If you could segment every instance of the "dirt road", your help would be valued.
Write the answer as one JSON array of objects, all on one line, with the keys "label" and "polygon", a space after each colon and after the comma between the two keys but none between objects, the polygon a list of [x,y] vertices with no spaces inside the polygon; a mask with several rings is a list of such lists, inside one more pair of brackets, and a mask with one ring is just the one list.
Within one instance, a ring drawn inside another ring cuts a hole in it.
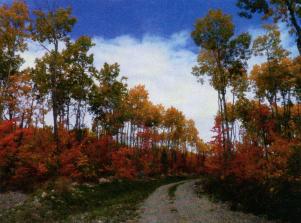
[{"label": "dirt road", "polygon": [[[159,188],[145,201],[140,209],[140,223],[266,223],[271,222],[255,216],[251,214],[247,214],[240,212],[236,212],[229,210],[226,205],[219,203],[214,203],[205,196],[199,197],[196,194],[194,190],[195,179],[167,185],[165,185]],[[175,192],[171,192],[171,188],[176,189]]]}]

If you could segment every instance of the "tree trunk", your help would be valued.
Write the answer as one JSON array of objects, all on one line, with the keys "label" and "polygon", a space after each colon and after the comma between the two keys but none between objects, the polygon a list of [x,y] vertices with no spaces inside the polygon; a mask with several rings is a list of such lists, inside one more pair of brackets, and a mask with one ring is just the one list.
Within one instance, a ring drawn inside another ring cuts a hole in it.
[{"label": "tree trunk", "polygon": [[78,104],[76,112],[76,120],[75,127],[78,131],[81,127],[80,121],[81,115],[81,109],[80,111],[81,107],[81,101],[79,101]]},{"label": "tree trunk", "polygon": [[222,92],[222,99],[224,110],[224,115],[226,131],[226,147],[228,158],[230,157],[231,153],[231,147],[230,143],[231,144],[230,140],[229,127],[228,114],[226,100],[225,96],[226,92],[224,89]]},{"label": "tree trunk", "polygon": [[299,55],[301,55],[301,28],[297,21],[297,20],[293,5],[291,0],[286,0],[285,3],[288,9],[290,17],[291,22],[293,27],[295,28],[297,39],[296,39],[298,51],[299,51]]},{"label": "tree trunk", "polygon": [[58,41],[55,41],[54,46],[55,50],[54,54],[55,53],[54,61],[52,61],[51,74],[52,93],[51,95],[53,110],[53,122],[54,136],[56,143],[57,151],[59,148],[59,144],[58,125],[58,111],[57,92],[57,63],[58,45]]}]

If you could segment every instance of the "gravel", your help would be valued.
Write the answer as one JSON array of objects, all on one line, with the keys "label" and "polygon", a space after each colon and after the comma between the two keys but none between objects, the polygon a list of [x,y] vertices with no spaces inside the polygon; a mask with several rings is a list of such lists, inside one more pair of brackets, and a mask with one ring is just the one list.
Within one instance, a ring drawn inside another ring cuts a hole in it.
[{"label": "gravel", "polygon": [[139,223],[158,223],[169,222],[167,223],[179,222],[176,220],[180,218],[180,217],[173,202],[171,201],[169,196],[168,193],[168,189],[179,183],[172,183],[174,184],[170,184],[162,186],[155,190],[155,191],[144,203],[141,208],[139,212],[141,217],[139,221]]},{"label": "gravel", "polygon": [[[272,222],[262,218],[253,215],[240,212],[232,211],[224,203],[215,203],[209,200],[207,196],[198,197],[194,190],[194,185],[197,180],[190,180],[184,182],[176,183],[163,186],[157,189],[143,204],[140,210],[140,218],[139,222],[144,223],[267,223]],[[178,184],[174,199],[171,199],[168,195],[168,189],[176,184]]]},{"label": "gravel", "polygon": [[22,204],[28,197],[28,195],[18,192],[9,192],[0,194],[0,211],[3,210],[9,209],[17,206]]}]

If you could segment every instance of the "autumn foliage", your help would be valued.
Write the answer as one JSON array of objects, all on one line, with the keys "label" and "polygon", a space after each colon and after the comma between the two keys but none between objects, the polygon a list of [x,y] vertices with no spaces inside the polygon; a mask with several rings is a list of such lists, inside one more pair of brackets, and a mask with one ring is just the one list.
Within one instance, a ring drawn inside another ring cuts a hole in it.
[{"label": "autumn foliage", "polygon": [[[133,179],[186,174],[205,174],[215,180],[213,186],[221,185],[230,197],[235,197],[237,203],[252,204],[255,209],[260,199],[263,204],[262,209],[271,210],[281,210],[281,202],[292,205],[301,201],[300,185],[301,181],[301,57],[293,57],[281,44],[281,34],[277,25],[263,25],[264,34],[252,40],[250,33],[237,34],[231,17],[220,10],[210,10],[206,16],[197,20],[191,37],[200,49],[197,64],[191,72],[201,82],[208,80],[211,86],[216,90],[218,110],[216,114],[212,140],[206,144],[200,138],[195,123],[175,107],[166,107],[152,102],[145,85],[138,85],[131,88],[127,87],[127,78],[120,75],[120,66],[116,63],[111,64],[105,63],[101,68],[96,68],[93,54],[90,53],[94,45],[91,37],[83,36],[73,39],[71,33],[76,21],[71,8],[59,8],[51,10],[35,10],[31,12],[24,1],[15,0],[10,4],[0,5],[0,188],[15,188],[22,189],[61,177],[73,181],[83,182],[90,181],[96,182],[101,178]],[[292,1],[263,1],[263,5],[255,1],[238,0],[238,4],[246,13],[257,12],[285,21],[296,35],[297,47],[301,53],[301,34],[293,15],[300,17],[299,3]],[[21,56],[27,49],[27,41],[37,42],[46,51],[42,57],[37,58],[33,67],[21,69],[24,60]],[[261,64],[254,65],[248,72],[248,61],[252,55],[264,58]],[[255,193],[253,200],[240,191]],[[285,210],[293,216],[301,216],[301,211],[292,212]],[[263,198],[269,201],[264,204]]]},{"label": "autumn foliage", "polygon": [[[203,169],[199,157],[206,145],[199,137],[194,123],[175,107],[166,108],[151,102],[145,86],[139,85],[129,89],[125,77],[120,76],[120,66],[116,63],[110,64],[106,63],[98,69],[94,64],[94,56],[90,53],[94,44],[90,36],[81,36],[76,39],[71,38],[71,33],[76,21],[71,8],[60,8],[31,10],[24,1],[17,0],[0,5],[0,166],[0,188],[24,188],[60,177],[64,177],[74,181],[95,181],[103,177],[110,177],[132,179],[164,175],[187,174],[199,174]],[[25,59],[20,55],[27,50],[28,41],[35,42],[45,50],[44,55],[36,59],[32,67],[21,69]]]},{"label": "autumn foliage", "polygon": [[115,177],[123,179],[134,179],[140,177],[150,177],[157,176],[163,173],[163,165],[167,165],[167,170],[166,174],[195,174],[200,172],[199,165],[196,154],[192,153],[184,153],[174,150],[167,152],[167,161],[161,159],[162,155],[166,150],[146,148],[140,148],[122,147],[115,142],[110,136],[105,136],[98,139],[94,136],[87,136],[81,141],[77,140],[75,134],[64,129],[58,130],[61,137],[60,151],[56,151],[55,141],[51,129],[27,128],[18,128],[15,121],[5,121],[0,126],[0,133],[1,137],[0,144],[1,148],[0,153],[0,168],[1,186],[15,188],[33,185],[58,176],[68,177],[72,180],[79,181],[96,181],[102,177]]}]

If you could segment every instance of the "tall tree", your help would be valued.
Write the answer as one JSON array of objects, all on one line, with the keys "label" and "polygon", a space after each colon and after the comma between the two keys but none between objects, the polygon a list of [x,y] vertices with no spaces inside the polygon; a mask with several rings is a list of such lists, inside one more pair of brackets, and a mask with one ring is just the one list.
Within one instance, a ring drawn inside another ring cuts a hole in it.
[{"label": "tall tree", "polygon": [[[9,95],[6,94],[6,91],[9,86],[9,80],[12,75],[16,75],[23,61],[19,54],[20,52],[24,52],[27,46],[25,42],[28,36],[28,29],[29,14],[27,6],[23,1],[19,1],[15,0],[11,5],[3,4],[0,8],[0,122],[4,117],[4,106],[6,101],[9,100]],[[9,119],[12,119],[13,113],[12,109],[8,105],[8,111]]]},{"label": "tall tree", "polygon": [[129,123],[130,131],[128,131],[130,140],[130,145],[134,146],[139,143],[135,134],[140,129],[138,128],[142,127],[145,122],[145,112],[147,112],[150,103],[149,98],[149,94],[146,89],[144,85],[137,85],[130,89],[129,92],[127,102],[127,109],[129,116]]},{"label": "tall tree", "polygon": [[173,107],[169,107],[166,111],[163,118],[164,126],[167,130],[166,134],[167,146],[168,149],[175,148],[179,148],[180,146],[181,138],[183,138],[185,129],[184,130],[185,124],[185,117],[182,112],[177,109]]},{"label": "tall tree", "polygon": [[53,116],[53,120],[54,136],[58,144],[59,143],[58,128],[58,120],[59,108],[58,101],[59,95],[58,84],[61,74],[59,67],[61,63],[61,58],[59,54],[59,43],[66,43],[69,39],[68,35],[72,30],[73,27],[76,22],[76,18],[72,16],[72,12],[71,8],[63,9],[65,8],[57,8],[59,9],[46,11],[38,10],[34,11],[35,18],[30,25],[30,29],[32,33],[34,40],[39,42],[43,48],[47,50],[47,55],[46,55],[49,64],[44,66],[48,68],[47,76],[49,76],[52,107]]},{"label": "tall tree", "polygon": [[241,16],[248,18],[252,18],[252,14],[257,13],[263,14],[265,19],[271,17],[273,18],[275,23],[279,21],[286,22],[287,26],[291,28],[291,30],[296,36],[296,41],[300,56],[301,54],[301,0],[238,0],[237,5],[242,10],[240,13]]},{"label": "tall tree", "polygon": [[125,98],[127,94],[126,84],[124,83],[125,77],[119,77],[120,73],[120,69],[118,64],[114,64],[110,65],[105,63],[103,67],[96,75],[96,81],[97,85],[94,85],[90,93],[89,100],[90,110],[94,116],[94,129],[99,129],[102,131],[96,131],[103,134],[114,135],[118,133],[118,129],[123,125],[125,114],[124,106]]},{"label": "tall tree", "polygon": [[64,96],[62,103],[64,105],[61,112],[63,116],[67,115],[66,119],[68,129],[70,124],[69,116],[71,103],[73,102],[74,106],[75,116],[75,129],[80,129],[82,125],[82,116],[84,116],[83,108],[86,107],[91,89],[93,88],[93,79],[96,74],[96,70],[93,63],[94,59],[93,54],[89,54],[89,51],[93,45],[91,38],[86,36],[79,37],[74,43],[68,42],[68,43],[62,53],[64,62],[63,66],[64,78],[63,82],[61,84],[61,88],[65,91]]},{"label": "tall tree", "polygon": [[[288,58],[289,52],[281,46],[280,33],[277,26],[273,25],[265,25],[264,28],[266,31],[266,33],[258,37],[254,40],[253,47],[253,52],[257,55],[264,56],[267,58],[267,62],[261,65],[255,65],[251,73],[251,80],[257,82],[254,86],[256,90],[256,95],[260,101],[265,98],[267,99],[270,104],[271,108],[276,119],[278,119],[278,95],[280,94],[283,99],[283,105],[289,113],[291,101],[291,93],[293,81],[293,74],[290,70],[291,62]],[[285,117],[280,117],[283,119]]]},{"label": "tall tree", "polygon": [[278,26],[274,25],[264,25],[263,27],[266,33],[260,36],[259,36],[254,40],[253,45],[253,51],[256,56],[258,55],[261,56],[265,56],[268,62],[270,62],[274,60],[278,60],[287,57],[290,53],[282,47],[281,43],[280,32]]},{"label": "tall tree", "polygon": [[225,154],[225,156],[229,157],[231,152],[231,146],[229,128],[229,121],[226,98],[227,91],[227,87],[230,87],[236,77],[244,77],[246,73],[246,62],[250,55],[249,47],[251,38],[249,34],[244,33],[236,37],[234,35],[234,26],[232,22],[231,16],[223,14],[222,10],[210,10],[205,17],[197,20],[195,25],[195,29],[192,33],[192,37],[197,45],[201,47],[201,51],[197,61],[199,65],[193,68],[193,74],[202,82],[205,75],[209,76],[211,85],[217,90],[218,94],[219,111],[222,118],[221,122],[223,146]]}]

